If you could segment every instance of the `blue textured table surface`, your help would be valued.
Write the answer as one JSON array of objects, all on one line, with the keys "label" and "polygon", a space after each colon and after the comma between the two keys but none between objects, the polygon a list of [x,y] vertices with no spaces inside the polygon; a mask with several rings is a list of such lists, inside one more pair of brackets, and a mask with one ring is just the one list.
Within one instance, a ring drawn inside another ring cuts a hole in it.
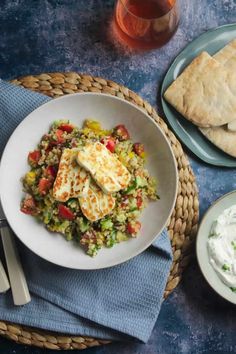
[{"label": "blue textured table surface", "polygon": [[[106,30],[114,5],[113,0],[10,0],[2,0],[0,8],[0,27],[1,31],[0,50],[0,78],[11,79],[23,75],[54,71],[76,71],[111,79],[127,86],[138,93],[156,107],[161,113],[158,101],[160,84],[166,71],[173,60],[186,44],[208,29],[224,24],[236,22],[236,0],[181,0],[182,18],[181,24],[174,38],[162,49],[142,54],[122,54],[109,43]],[[236,308],[219,297],[212,291],[203,278],[194,260],[185,273],[181,284],[163,304],[160,315],[148,344],[114,343],[110,345],[86,350],[86,354],[123,354],[214,353],[236,353],[235,324]],[[201,216],[213,201],[222,195],[236,188],[236,170],[210,167],[189,154],[192,166],[196,175],[200,193]],[[53,352],[16,344],[0,337],[0,351],[5,354],[12,353],[16,354],[27,353],[37,354]]]}]

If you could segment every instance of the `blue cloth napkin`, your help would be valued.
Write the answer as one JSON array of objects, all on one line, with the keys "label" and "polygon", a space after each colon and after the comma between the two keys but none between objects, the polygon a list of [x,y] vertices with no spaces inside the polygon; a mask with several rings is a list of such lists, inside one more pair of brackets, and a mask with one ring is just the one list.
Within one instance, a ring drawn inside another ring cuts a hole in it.
[{"label": "blue cloth napkin", "polygon": [[[163,294],[172,262],[172,255],[170,242],[166,229],[159,236],[150,248],[138,256],[127,262],[114,267],[95,271],[81,271],[68,269],[54,265],[37,256],[17,240],[32,299],[30,303],[20,308],[13,305],[12,298],[10,290],[5,294],[0,294],[0,319],[60,332],[90,336],[106,339],[119,340],[128,340],[136,338],[144,342],[148,340],[158,316],[163,298]],[[18,124],[32,111],[42,104],[48,101],[48,97],[5,82],[0,80],[0,154],[9,137]]]}]

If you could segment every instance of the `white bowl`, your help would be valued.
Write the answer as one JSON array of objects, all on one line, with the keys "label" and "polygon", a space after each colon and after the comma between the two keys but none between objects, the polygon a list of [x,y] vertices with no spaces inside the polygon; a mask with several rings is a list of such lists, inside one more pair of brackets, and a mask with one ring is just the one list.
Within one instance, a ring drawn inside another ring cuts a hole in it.
[{"label": "white bowl", "polygon": [[[51,101],[41,106],[26,117],[16,129],[10,138],[3,153],[0,168],[0,192],[3,209],[10,225],[21,241],[36,254],[49,261],[62,266],[77,269],[98,269],[117,265],[139,254],[147,248],[164,228],[174,207],[177,191],[177,171],[175,159],[169,143],[164,134],[155,122],[145,113],[134,105],[123,100],[109,95],[90,93],[80,93],[65,96]],[[42,135],[48,131],[49,127],[54,120],[69,119],[80,128],[85,118],[93,118],[100,121],[103,127],[108,129],[120,124],[125,124],[130,132],[132,140],[144,143],[148,158],[147,167],[150,172],[158,181],[158,193],[160,197],[159,201],[150,203],[141,215],[142,228],[137,238],[119,244],[110,249],[102,249],[95,258],[88,257],[80,246],[72,242],[66,242],[62,235],[55,233],[50,233],[44,226],[33,218],[20,212],[20,203],[23,196],[21,178],[28,171],[27,156],[29,151],[34,150]]]},{"label": "white bowl", "polygon": [[198,263],[203,274],[205,278],[211,287],[221,296],[232,303],[236,305],[236,293],[234,292],[227,286],[222,282],[213,268],[210,263],[208,253],[207,247],[207,243],[211,228],[213,223],[224,210],[236,204],[236,191],[232,191],[214,202],[208,210],[204,216],[201,222],[198,232],[197,239],[196,248]]}]

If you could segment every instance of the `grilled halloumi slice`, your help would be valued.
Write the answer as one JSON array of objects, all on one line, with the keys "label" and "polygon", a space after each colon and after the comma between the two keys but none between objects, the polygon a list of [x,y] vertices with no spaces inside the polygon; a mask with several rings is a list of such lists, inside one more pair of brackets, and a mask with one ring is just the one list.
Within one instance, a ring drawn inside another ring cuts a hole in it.
[{"label": "grilled halloumi slice", "polygon": [[115,205],[115,198],[110,194],[105,194],[96,184],[91,182],[88,190],[87,194],[78,198],[79,200],[80,206],[83,213],[86,218],[93,222],[98,220],[102,218],[108,214],[112,211]]},{"label": "grilled halloumi slice", "polygon": [[57,174],[53,187],[53,195],[56,200],[62,202],[66,202],[70,198],[74,197],[78,197],[87,193],[89,188],[90,177],[86,170],[80,166],[76,163],[77,149],[64,149],[61,157]]},{"label": "grilled halloumi slice", "polygon": [[96,182],[105,193],[111,193],[116,192],[127,187],[130,181],[131,176],[129,172],[125,166],[121,163],[116,155],[111,153],[104,145],[99,142],[86,144],[82,149],[78,151],[77,156],[77,162],[88,171],[89,171],[92,176]]}]

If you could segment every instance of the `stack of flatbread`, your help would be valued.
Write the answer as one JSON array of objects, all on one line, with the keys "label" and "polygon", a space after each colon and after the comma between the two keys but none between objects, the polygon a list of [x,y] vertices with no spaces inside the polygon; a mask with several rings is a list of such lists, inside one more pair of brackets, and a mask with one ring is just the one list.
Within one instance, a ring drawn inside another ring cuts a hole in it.
[{"label": "stack of flatbread", "polygon": [[179,112],[187,119],[199,127],[199,129],[204,135],[208,139],[219,148],[230,155],[236,158],[236,38],[212,57],[207,52],[203,52],[191,62],[191,63],[166,91],[164,95],[165,99]]}]

